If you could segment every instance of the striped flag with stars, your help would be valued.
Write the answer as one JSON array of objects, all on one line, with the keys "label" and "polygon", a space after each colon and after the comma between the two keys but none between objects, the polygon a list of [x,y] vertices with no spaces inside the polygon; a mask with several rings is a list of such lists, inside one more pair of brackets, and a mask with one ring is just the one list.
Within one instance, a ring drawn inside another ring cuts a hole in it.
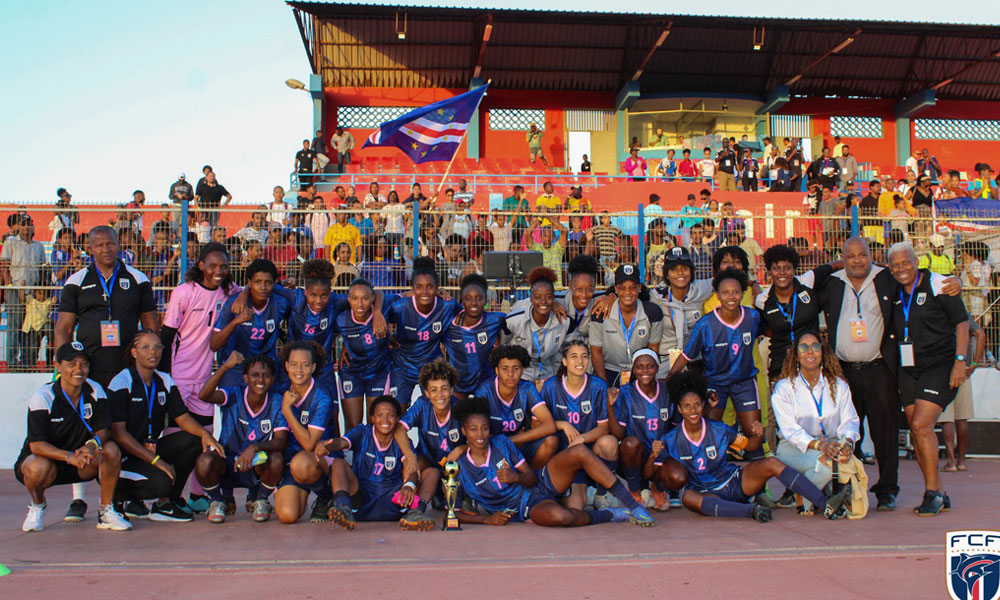
[{"label": "striped flag with stars", "polygon": [[394,146],[400,149],[416,163],[432,161],[448,161],[452,159],[489,84],[480,87],[449,99],[436,102],[413,110],[396,119],[383,123],[368,138],[364,146]]}]

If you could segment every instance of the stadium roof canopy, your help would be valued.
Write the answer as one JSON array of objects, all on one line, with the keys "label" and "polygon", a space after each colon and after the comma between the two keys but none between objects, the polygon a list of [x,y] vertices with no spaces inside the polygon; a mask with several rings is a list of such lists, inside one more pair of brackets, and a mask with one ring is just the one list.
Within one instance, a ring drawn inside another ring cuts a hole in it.
[{"label": "stadium roof canopy", "polygon": [[618,92],[630,81],[637,81],[643,94],[692,92],[747,95],[762,98],[778,86],[787,85],[792,95],[855,97],[902,98],[932,88],[939,99],[1000,101],[1000,28],[991,26],[878,21],[724,17],[472,8],[444,8],[290,1],[313,71],[322,75],[324,87],[426,87],[467,88],[474,77],[491,78],[494,88]]}]

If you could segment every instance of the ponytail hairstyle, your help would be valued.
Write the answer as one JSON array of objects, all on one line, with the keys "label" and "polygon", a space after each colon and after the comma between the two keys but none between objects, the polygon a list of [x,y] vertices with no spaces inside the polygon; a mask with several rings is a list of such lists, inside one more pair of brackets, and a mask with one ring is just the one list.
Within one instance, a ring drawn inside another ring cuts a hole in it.
[{"label": "ponytail hairstyle", "polygon": [[552,269],[543,266],[533,268],[529,273],[527,279],[530,290],[533,291],[536,285],[546,285],[555,291],[555,283],[558,279],[557,275]]},{"label": "ponytail hairstyle", "polygon": [[[151,330],[139,330],[133,337],[126,350],[124,358],[126,367],[129,368],[135,366],[135,358],[132,354],[132,350],[138,347],[138,342],[140,338],[148,335],[154,337],[158,343],[160,340],[160,336]],[[167,351],[166,347],[163,351]]]},{"label": "ponytail hairstyle", "polygon": [[[589,347],[580,339],[572,339],[564,342],[560,349],[561,356],[564,360],[566,358],[571,348],[575,346],[581,346],[589,353]],[[558,377],[562,377],[566,375],[568,371],[567,367],[564,364],[560,363],[556,374]]]},{"label": "ponytail hairstyle", "polygon": [[489,423],[490,417],[490,404],[488,398],[471,396],[463,400],[458,401],[453,409],[453,414],[461,426],[464,426],[465,422],[469,417],[478,415],[484,417]]},{"label": "ponytail hairstyle", "polygon": [[434,258],[426,257],[418,257],[413,262],[411,286],[418,276],[424,275],[431,276],[436,287],[438,284],[438,275],[435,266]]},{"label": "ponytail hairstyle", "polygon": [[667,382],[668,393],[671,401],[678,408],[683,397],[689,394],[695,394],[703,403],[707,401],[708,394],[706,382],[703,377],[690,371],[683,371],[670,378]]},{"label": "ponytail hairstyle", "polygon": [[304,262],[302,266],[302,276],[304,280],[304,287],[308,288],[315,285],[320,285],[330,290],[335,273],[334,265],[328,260],[324,259],[312,259]]}]

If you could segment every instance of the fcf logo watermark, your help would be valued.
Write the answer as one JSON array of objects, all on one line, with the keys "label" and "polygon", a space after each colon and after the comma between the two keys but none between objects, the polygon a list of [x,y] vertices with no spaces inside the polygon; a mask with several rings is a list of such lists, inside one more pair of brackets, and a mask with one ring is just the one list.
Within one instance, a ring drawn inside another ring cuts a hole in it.
[{"label": "fcf logo watermark", "polygon": [[1000,600],[1000,531],[971,531],[955,531],[946,533],[946,577],[949,594],[955,600]]}]

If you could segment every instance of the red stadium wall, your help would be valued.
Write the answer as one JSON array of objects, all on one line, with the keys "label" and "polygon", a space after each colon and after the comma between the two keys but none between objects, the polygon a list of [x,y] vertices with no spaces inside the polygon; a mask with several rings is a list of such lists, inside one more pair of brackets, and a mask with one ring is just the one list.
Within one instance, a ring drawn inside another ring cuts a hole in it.
[{"label": "red stadium wall", "polygon": [[[918,150],[928,148],[933,155],[937,156],[943,168],[964,171],[971,178],[975,178],[974,165],[978,162],[989,162],[994,169],[1000,168],[997,162],[1000,155],[1000,141],[950,140],[934,140],[916,139],[911,129],[911,149]],[[953,101],[941,100],[934,106],[920,113],[917,118],[936,119],[996,120],[1000,119],[1000,103],[963,101]]]},{"label": "red stadium wall", "polygon": [[[527,92],[516,90],[491,90],[484,99],[479,112],[479,156],[495,159],[528,159],[528,154],[524,131],[511,131],[489,130],[487,112],[491,108],[545,109],[545,133],[543,149],[550,166],[565,167],[565,146],[567,142],[564,114],[565,109],[584,108],[608,109],[613,107],[615,95],[604,93],[570,92]],[[330,132],[337,121],[337,106],[418,106],[452,97],[466,90],[438,88],[325,88],[325,121]],[[358,157],[400,158],[404,155],[394,148],[373,148],[359,149],[373,129],[354,129],[353,133],[359,148],[355,153]],[[466,142],[462,143],[459,156],[465,156]]]},{"label": "red stadium wall", "polygon": [[830,116],[856,116],[879,117],[883,119],[883,137],[879,139],[867,138],[842,138],[842,141],[850,146],[852,153],[859,162],[868,162],[881,169],[895,166],[896,160],[896,128],[894,112],[895,101],[890,100],[860,99],[794,98],[779,110],[776,114],[808,115],[812,117],[814,135],[822,135],[825,143],[833,148],[834,144],[833,137],[830,132]]}]

